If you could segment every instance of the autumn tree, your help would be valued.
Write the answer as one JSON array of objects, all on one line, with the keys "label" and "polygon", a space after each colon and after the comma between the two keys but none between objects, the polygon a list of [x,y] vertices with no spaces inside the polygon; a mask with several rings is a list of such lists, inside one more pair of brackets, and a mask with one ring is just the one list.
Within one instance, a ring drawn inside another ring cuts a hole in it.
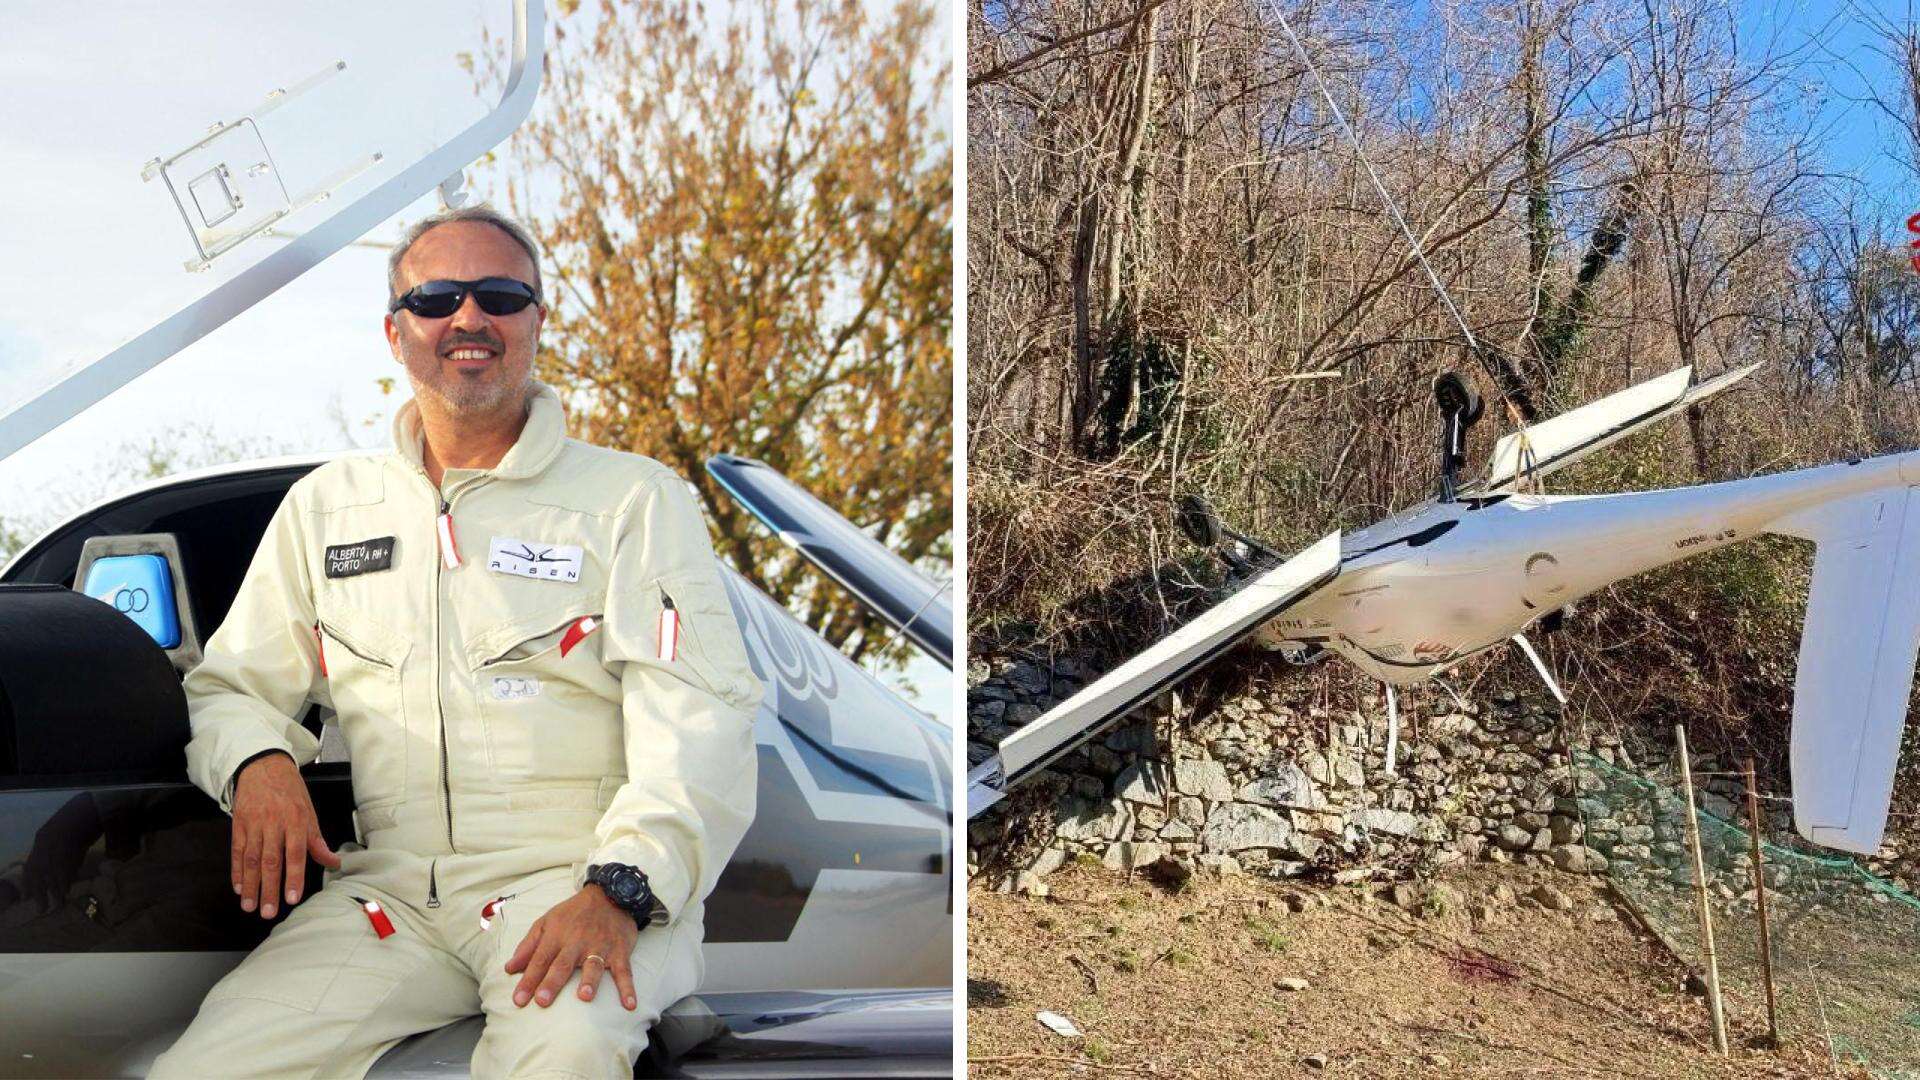
[{"label": "autumn tree", "polygon": [[826,587],[712,481],[703,463],[718,452],[756,458],[782,472],[910,561],[946,558],[951,546],[951,162],[943,125],[945,35],[922,0],[902,0],[880,19],[856,0],[775,2],[708,7],[690,0],[609,0],[591,8],[562,5],[540,110],[514,139],[508,199],[544,246],[552,308],[538,374],[564,395],[575,434],[591,442],[654,456],[694,483],[714,526],[716,546],[739,570],[856,657],[881,645],[887,634],[852,598]]}]

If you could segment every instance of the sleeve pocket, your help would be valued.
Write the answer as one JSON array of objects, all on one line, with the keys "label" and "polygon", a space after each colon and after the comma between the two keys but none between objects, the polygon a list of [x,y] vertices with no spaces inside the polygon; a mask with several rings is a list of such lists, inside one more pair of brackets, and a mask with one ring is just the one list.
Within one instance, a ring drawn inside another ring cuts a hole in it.
[{"label": "sleeve pocket", "polygon": [[761,695],[761,686],[749,663],[738,622],[718,574],[685,571],[664,576],[647,586],[644,610],[652,614],[651,622],[643,625],[651,658],[672,668],[687,670],[708,690],[735,707],[751,708]]}]

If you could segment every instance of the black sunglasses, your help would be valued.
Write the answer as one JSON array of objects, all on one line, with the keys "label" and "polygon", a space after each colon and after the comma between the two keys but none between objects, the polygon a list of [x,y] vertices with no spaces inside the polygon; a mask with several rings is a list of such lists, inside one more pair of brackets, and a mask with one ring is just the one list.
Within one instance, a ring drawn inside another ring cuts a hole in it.
[{"label": "black sunglasses", "polygon": [[519,312],[537,301],[537,294],[531,286],[519,280],[503,277],[489,277],[473,281],[435,280],[420,284],[391,302],[388,312],[393,313],[403,308],[422,318],[439,319],[454,315],[470,293],[482,311],[491,316],[504,316]]}]

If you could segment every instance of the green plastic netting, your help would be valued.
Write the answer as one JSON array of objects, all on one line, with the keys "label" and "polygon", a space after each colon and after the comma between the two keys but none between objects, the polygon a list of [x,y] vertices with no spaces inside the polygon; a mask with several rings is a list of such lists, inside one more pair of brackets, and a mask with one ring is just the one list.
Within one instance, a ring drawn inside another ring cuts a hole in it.
[{"label": "green plastic netting", "polygon": [[[1789,835],[1762,844],[1780,1033],[1824,1038],[1838,1060],[1862,1065],[1880,1077],[1920,1080],[1920,900],[1850,860],[1831,856]],[[1684,800],[1677,775],[1638,776],[1584,752],[1574,752],[1577,811],[1594,866],[1680,958],[1704,971],[1691,857],[1687,845]],[[1731,1039],[1765,1034],[1766,1024],[1751,833],[1739,824],[1703,810],[1698,815],[1719,972]]]}]

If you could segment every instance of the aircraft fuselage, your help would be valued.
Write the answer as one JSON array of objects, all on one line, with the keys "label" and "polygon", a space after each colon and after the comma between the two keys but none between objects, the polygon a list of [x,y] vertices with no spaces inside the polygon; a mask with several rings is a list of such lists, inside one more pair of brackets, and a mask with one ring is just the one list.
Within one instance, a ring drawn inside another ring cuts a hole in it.
[{"label": "aircraft fuselage", "polygon": [[1402,685],[1418,682],[1515,635],[1542,617],[1615,582],[1764,533],[1796,535],[1796,515],[1852,499],[1863,531],[1875,524],[1888,490],[1920,484],[1920,451],[1722,483],[1648,492],[1584,496],[1521,495],[1433,503],[1344,537],[1340,576],[1262,627],[1254,639],[1264,647],[1287,649],[1319,644],[1386,682]]}]

